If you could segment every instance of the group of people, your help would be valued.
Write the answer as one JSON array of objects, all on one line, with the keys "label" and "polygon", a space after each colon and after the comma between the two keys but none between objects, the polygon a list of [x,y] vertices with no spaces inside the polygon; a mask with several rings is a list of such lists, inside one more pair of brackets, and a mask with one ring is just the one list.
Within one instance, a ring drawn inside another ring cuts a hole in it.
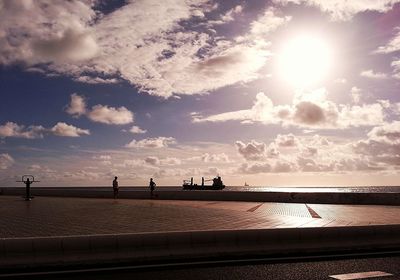
[{"label": "group of people", "polygon": [[[114,198],[115,200],[118,196],[119,189],[118,178],[116,175],[112,183],[112,185],[114,194]],[[154,178],[150,178],[149,186],[150,190],[151,198],[153,198],[154,194],[154,189],[155,191],[156,184],[153,179]]]}]

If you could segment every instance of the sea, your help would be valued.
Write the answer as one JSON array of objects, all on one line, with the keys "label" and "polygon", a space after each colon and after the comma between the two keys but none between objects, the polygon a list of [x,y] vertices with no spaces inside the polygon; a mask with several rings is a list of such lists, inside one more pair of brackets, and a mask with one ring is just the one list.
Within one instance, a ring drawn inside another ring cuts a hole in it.
[{"label": "sea", "polygon": [[[258,186],[227,186],[221,191],[231,191],[254,192],[307,192],[324,193],[328,192],[341,193],[400,193],[400,186],[342,186],[338,187],[324,186]],[[102,190],[112,188],[108,186],[88,186],[86,187],[46,187],[49,188],[53,188],[58,189],[62,188],[85,189],[95,189]],[[156,187],[157,191],[177,191],[182,190],[182,186],[160,186]],[[148,190],[148,187],[142,186],[121,186],[120,190]]]}]

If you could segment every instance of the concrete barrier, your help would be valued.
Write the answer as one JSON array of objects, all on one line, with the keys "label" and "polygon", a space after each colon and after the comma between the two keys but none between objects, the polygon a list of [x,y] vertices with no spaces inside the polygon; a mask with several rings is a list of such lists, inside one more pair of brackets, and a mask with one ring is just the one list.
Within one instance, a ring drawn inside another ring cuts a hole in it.
[{"label": "concrete barrier", "polygon": [[[220,201],[241,201],[264,202],[310,203],[325,204],[360,204],[383,205],[400,205],[400,193],[360,193],[314,192],[310,193],[304,192],[257,192],[235,191],[209,191],[179,190],[171,190],[160,188],[156,191],[157,199],[174,200],[197,200]],[[72,188],[49,188],[39,187],[37,188],[32,188],[32,195],[37,196],[81,197],[92,198],[110,198],[114,196],[111,188],[102,187]],[[122,186],[119,193],[119,198],[140,199],[149,199],[150,195],[149,191],[139,190],[125,190]],[[2,188],[0,193],[4,195],[24,195],[24,188]]]},{"label": "concrete barrier", "polygon": [[232,258],[252,256],[265,257],[276,257],[293,254],[324,254],[332,252],[339,252],[344,253],[359,250],[377,250],[388,249],[392,250],[400,248],[400,225],[383,225],[381,226],[331,227],[323,228],[305,228],[265,229],[176,232],[125,234],[79,236],[68,236],[25,238],[12,238],[0,239],[0,269],[27,268],[46,266],[58,266],[123,262],[138,263],[170,262],[182,260],[187,261],[194,259]]}]

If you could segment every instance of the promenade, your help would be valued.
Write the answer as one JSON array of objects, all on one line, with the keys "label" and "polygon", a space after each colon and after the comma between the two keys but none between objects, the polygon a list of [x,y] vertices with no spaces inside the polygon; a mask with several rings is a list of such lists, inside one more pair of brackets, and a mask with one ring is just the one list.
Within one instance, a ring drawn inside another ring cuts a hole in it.
[{"label": "promenade", "polygon": [[37,197],[28,203],[18,196],[0,196],[0,238],[32,237],[136,233],[191,231],[218,230],[253,229],[295,228],[381,225],[400,224],[400,206],[353,205],[282,203],[238,202],[216,201],[152,200],[89,198],[49,197]]},{"label": "promenade", "polygon": [[194,259],[245,258],[250,256],[269,257],[308,254],[351,253],[357,251],[394,250],[400,248],[400,206],[364,205],[348,205],[291,203],[214,201],[163,200],[155,199],[127,199],[37,196],[31,201],[26,201],[20,196],[1,195],[0,200],[0,269],[32,269],[51,266],[61,267],[77,265],[99,265],[104,264],[169,262]]}]

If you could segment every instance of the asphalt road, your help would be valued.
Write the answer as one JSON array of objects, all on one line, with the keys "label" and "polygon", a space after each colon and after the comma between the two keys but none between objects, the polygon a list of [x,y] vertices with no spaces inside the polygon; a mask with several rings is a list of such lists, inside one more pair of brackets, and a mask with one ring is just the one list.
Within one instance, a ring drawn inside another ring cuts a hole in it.
[{"label": "asphalt road", "polygon": [[[333,275],[377,271],[393,274],[393,276],[367,278],[370,279],[400,279],[400,254],[392,256],[379,257],[345,258],[304,260],[290,261],[257,261],[237,263],[212,263],[197,265],[182,265],[175,267],[169,267],[135,268],[127,270],[118,270],[110,271],[71,273],[60,275],[38,275],[33,279],[55,279],[62,280],[66,279],[105,280],[146,279],[152,280],[163,279],[175,279],[179,280],[198,279],[225,279],[230,280],[249,279],[253,280],[260,279],[328,279]],[[26,279],[27,275],[16,278],[22,279]]]}]

